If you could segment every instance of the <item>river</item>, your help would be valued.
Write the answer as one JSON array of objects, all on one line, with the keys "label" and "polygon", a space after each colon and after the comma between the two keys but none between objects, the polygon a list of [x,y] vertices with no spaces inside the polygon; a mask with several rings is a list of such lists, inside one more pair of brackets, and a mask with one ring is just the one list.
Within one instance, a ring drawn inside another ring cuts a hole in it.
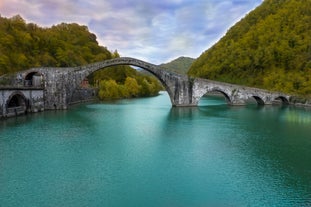
[{"label": "river", "polygon": [[199,107],[185,108],[172,108],[167,94],[163,93],[157,97],[77,105],[66,111],[49,111],[0,121],[0,207],[50,207],[59,206],[70,207],[125,206],[136,207],[143,206],[154,207],[257,206],[311,206],[311,110],[306,109],[280,106],[263,106],[251,105],[235,107],[227,105],[222,98],[216,97],[202,98]]}]

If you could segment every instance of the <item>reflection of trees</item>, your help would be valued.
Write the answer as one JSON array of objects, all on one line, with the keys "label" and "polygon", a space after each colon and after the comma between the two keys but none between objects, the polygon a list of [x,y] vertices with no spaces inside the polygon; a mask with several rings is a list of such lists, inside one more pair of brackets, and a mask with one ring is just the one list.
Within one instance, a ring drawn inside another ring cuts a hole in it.
[{"label": "reflection of trees", "polygon": [[305,124],[309,124],[311,123],[311,119],[310,110],[309,113],[304,113],[304,111],[296,110],[289,110],[285,112],[283,118],[284,116],[284,120],[291,123]]}]

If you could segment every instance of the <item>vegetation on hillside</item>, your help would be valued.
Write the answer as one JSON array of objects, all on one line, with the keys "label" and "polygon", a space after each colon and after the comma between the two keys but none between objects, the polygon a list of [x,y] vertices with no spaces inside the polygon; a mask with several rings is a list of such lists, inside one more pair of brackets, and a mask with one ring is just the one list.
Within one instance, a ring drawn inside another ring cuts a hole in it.
[{"label": "vegetation on hillside", "polygon": [[62,67],[66,67],[84,65],[88,63],[99,61],[112,58],[111,52],[107,50],[107,48],[99,46],[95,35],[89,32],[87,27],[76,24],[67,24],[63,23],[49,28],[44,28],[32,23],[27,24],[24,19],[18,15],[11,18],[6,18],[0,17],[0,75],[23,70],[33,67],[49,66]]},{"label": "vegetation on hillside", "polygon": [[[5,18],[0,16],[0,76],[35,67],[72,67],[119,57],[118,51],[111,52],[105,47],[100,46],[96,39],[96,35],[89,32],[87,27],[79,25],[74,23],[70,24],[63,23],[48,28],[44,28],[32,23],[26,23],[21,16],[18,15],[11,18]],[[137,72],[132,68],[128,66],[117,66],[99,71],[93,74],[89,77],[90,82],[100,86],[100,98],[119,98],[126,97],[149,96],[157,94],[161,87],[156,79],[152,77],[148,77]],[[114,85],[117,89],[110,89],[115,90],[122,91],[122,94],[110,96],[109,92],[105,93],[102,91],[106,91]],[[132,89],[127,87],[130,82],[136,81],[140,92],[134,93]],[[2,82],[9,82],[4,77]],[[126,82],[127,77],[129,77],[128,81]],[[123,89],[119,90],[122,85]]]},{"label": "vegetation on hillside", "polygon": [[180,57],[168,63],[162,64],[159,66],[161,67],[168,70],[169,71],[181,74],[187,74],[188,70],[189,70],[191,65],[194,61],[195,59],[188,57]]},{"label": "vegetation on hillside", "polygon": [[223,38],[211,48],[203,53],[193,64],[190,69],[188,74],[193,76],[263,88],[271,90],[280,91],[306,96],[311,94],[311,1],[307,0],[265,0],[262,4],[231,28]]}]

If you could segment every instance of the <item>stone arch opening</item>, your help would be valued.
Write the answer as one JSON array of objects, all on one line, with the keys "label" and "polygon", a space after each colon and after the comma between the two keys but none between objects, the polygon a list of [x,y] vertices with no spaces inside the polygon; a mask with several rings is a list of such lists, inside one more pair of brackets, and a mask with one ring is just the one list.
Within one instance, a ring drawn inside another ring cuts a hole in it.
[{"label": "stone arch opening", "polygon": [[29,105],[28,101],[23,94],[17,92],[12,94],[7,101],[6,107],[7,109],[7,116],[16,116],[21,114],[25,114],[27,111],[28,105]]},{"label": "stone arch opening", "polygon": [[231,103],[231,100],[228,94],[223,91],[219,89],[214,89],[213,92],[220,94],[222,94],[224,97],[227,103]]},{"label": "stone arch opening", "polygon": [[[165,81],[162,80],[164,79],[159,78],[158,74],[155,74],[155,73],[145,69],[146,68],[142,68],[144,67],[134,65],[136,67],[140,68],[141,70],[145,71],[146,74],[149,74],[157,79],[160,83],[165,89],[168,92],[170,92],[170,88],[169,87]],[[100,70],[104,70],[113,67],[111,66],[106,66],[108,67],[101,68],[95,71],[91,74],[89,75],[91,75],[95,72]],[[84,79],[81,83],[83,84],[85,82],[86,78],[84,78]],[[133,65],[127,65],[129,66],[133,66]],[[99,83],[97,82],[96,84],[98,85]],[[124,65],[126,65],[125,63]]]},{"label": "stone arch opening", "polygon": [[200,99],[198,103],[199,106],[213,105],[230,104],[231,102],[230,98],[226,93],[219,89],[214,89],[211,91],[209,91],[203,95]]},{"label": "stone arch opening", "polygon": [[28,73],[25,77],[24,82],[24,86],[33,87],[42,87],[43,85],[43,75],[40,73],[36,71],[35,71]]},{"label": "stone arch opening", "polygon": [[289,105],[289,101],[286,97],[282,96],[278,96],[278,98],[277,96],[273,102],[274,104]]},{"label": "stone arch opening", "polygon": [[[80,67],[79,66],[79,70],[82,72],[80,77],[77,83],[76,84],[75,88],[71,93],[71,99],[72,101],[72,96],[74,92],[81,84],[85,78],[97,71],[99,70],[103,70],[107,68],[112,66],[125,65],[131,66],[138,67],[148,72],[153,75],[156,79],[158,79],[167,92],[170,98],[172,105],[174,102],[174,92],[175,92],[172,86],[175,87],[167,80],[175,80],[171,76],[169,72],[162,70],[157,66],[137,59],[125,57],[121,58],[117,58],[100,62]],[[176,81],[176,83],[179,79],[179,77],[175,77]]]},{"label": "stone arch opening", "polygon": [[[88,97],[94,96],[98,94],[104,90],[109,97],[109,94],[106,88],[110,88],[111,82],[109,79],[111,75],[109,75],[112,71],[116,71],[122,75],[113,76],[113,82],[117,84],[118,90],[114,91],[118,94],[123,98],[149,97],[150,97],[162,94],[160,91],[166,90],[163,82],[154,74],[142,68],[136,66],[131,68],[131,65],[127,65],[123,68],[124,65],[120,66],[122,67],[114,68],[116,66],[111,66],[100,69],[91,74],[86,78],[82,82],[82,86],[84,86],[85,81],[88,77],[93,76],[93,74],[99,71],[105,75],[96,79],[89,81],[89,87],[83,87],[77,88],[74,94],[75,97],[79,90],[88,93]],[[121,72],[117,70],[124,70]]]},{"label": "stone arch opening", "polygon": [[261,106],[265,105],[264,101],[261,97],[257,96],[252,96],[245,102],[248,104],[256,104]]}]

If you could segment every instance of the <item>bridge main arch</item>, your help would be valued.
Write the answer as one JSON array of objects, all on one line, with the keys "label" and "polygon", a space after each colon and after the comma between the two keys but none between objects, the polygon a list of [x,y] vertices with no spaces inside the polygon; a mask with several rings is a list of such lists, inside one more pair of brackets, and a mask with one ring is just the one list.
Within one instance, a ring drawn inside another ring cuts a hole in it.
[{"label": "bridge main arch", "polygon": [[[80,83],[87,77],[91,74],[98,70],[100,70],[111,66],[124,65],[130,65],[139,67],[149,72],[155,76],[162,84],[168,93],[173,106],[186,105],[191,105],[191,90],[189,86],[189,80],[188,76],[186,76],[170,72],[160,68],[160,67],[150,63],[140,60],[128,57],[122,57],[120,58],[111,59],[79,67],[73,68],[73,74],[74,82],[66,97],[71,97],[75,89],[79,87]],[[70,101],[68,98],[68,104]]]}]

